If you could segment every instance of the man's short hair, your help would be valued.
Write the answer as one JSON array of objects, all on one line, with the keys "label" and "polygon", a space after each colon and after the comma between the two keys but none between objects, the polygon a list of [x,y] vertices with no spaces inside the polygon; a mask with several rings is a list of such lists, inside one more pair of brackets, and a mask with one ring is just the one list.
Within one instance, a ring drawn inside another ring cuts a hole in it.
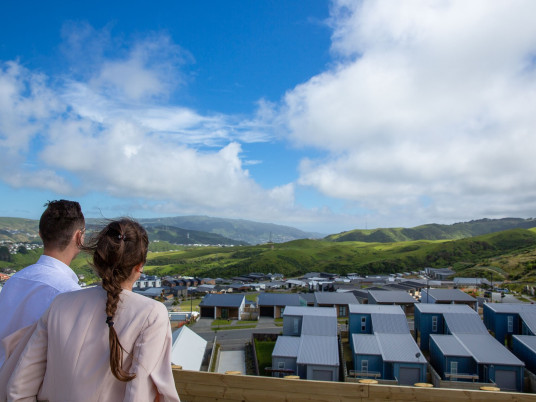
[{"label": "man's short hair", "polygon": [[41,216],[39,224],[39,232],[45,248],[55,249],[62,251],[68,246],[76,230],[84,229],[85,225],[85,220],[79,203],[75,201],[61,200],[51,201],[45,204],[46,209]]}]

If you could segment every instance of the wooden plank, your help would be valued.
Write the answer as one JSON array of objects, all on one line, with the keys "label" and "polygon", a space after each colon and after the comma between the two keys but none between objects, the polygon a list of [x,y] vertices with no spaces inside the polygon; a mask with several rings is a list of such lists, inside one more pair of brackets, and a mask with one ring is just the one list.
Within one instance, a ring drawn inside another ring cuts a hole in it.
[{"label": "wooden plank", "polygon": [[223,374],[174,370],[173,372],[176,386],[182,401],[201,402],[215,401],[228,402],[319,402],[380,401],[386,400],[415,401],[454,402],[460,401],[495,402],[511,401],[528,402],[536,402],[536,395],[523,393],[493,392],[439,388],[428,388],[350,383],[314,381]]}]

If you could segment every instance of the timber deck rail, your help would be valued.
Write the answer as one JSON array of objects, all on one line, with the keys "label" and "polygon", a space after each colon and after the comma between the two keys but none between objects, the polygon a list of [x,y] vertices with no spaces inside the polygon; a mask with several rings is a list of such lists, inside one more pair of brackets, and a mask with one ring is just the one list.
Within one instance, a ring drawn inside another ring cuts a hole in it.
[{"label": "timber deck rail", "polygon": [[439,388],[426,388],[403,386],[375,385],[341,382],[312,381],[266,377],[235,375],[190,371],[174,369],[173,373],[176,387],[182,402],[303,402],[307,401],[338,402],[361,401],[406,401],[463,402],[470,401],[493,402],[517,401],[522,402],[536,402],[536,394],[451,389]]}]

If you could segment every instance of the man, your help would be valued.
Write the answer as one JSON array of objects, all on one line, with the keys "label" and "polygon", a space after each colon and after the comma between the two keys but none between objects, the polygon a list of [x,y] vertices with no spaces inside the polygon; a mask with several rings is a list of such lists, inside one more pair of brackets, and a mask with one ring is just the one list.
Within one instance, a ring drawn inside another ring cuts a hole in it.
[{"label": "man", "polygon": [[71,269],[69,265],[79,252],[82,244],[85,230],[85,220],[78,202],[63,200],[47,202],[47,207],[40,219],[39,226],[39,234],[44,244],[44,252],[36,264],[28,266],[15,274],[6,282],[0,294],[0,309],[2,318],[0,320],[0,368],[4,362],[5,352],[1,340],[22,328],[35,323],[48,308],[55,296],[61,293],[80,289],[77,276]]}]

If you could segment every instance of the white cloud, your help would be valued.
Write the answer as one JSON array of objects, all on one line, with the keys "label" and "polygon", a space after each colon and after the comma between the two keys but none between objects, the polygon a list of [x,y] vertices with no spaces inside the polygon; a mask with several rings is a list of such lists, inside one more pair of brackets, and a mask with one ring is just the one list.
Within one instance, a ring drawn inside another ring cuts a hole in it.
[{"label": "white cloud", "polygon": [[255,219],[261,214],[268,220],[279,219],[293,209],[293,185],[286,185],[266,190],[255,181],[244,166],[260,163],[256,161],[242,162],[240,142],[260,142],[269,138],[267,127],[270,116],[264,102],[260,101],[258,114],[250,119],[226,115],[202,115],[192,109],[164,102],[181,78],[174,55],[178,48],[166,38],[154,35],[136,42],[128,49],[111,59],[106,57],[108,44],[107,34],[96,35],[97,39],[91,42],[95,30],[87,26],[78,32],[71,26],[69,50],[82,54],[85,42],[89,42],[88,47],[95,50],[95,60],[82,56],[91,69],[74,66],[75,74],[59,80],[30,72],[15,62],[6,63],[0,73],[0,148],[6,151],[2,164],[2,180],[12,186],[44,189],[61,194],[105,193],[119,199],[142,199],[155,207],[199,213]]},{"label": "white cloud", "polygon": [[313,146],[328,153],[325,159],[301,161],[299,184],[316,188],[324,194],[356,203],[384,221],[422,223],[424,219],[447,220],[479,216],[532,215],[536,204],[536,168],[534,128],[536,124],[536,78],[534,58],[536,51],[536,26],[530,17],[536,13],[536,3],[528,1],[495,1],[492,6],[488,1],[418,1],[401,2],[379,1],[337,1],[333,4],[331,23],[334,29],[332,50],[340,59],[334,67],[288,92],[284,100],[290,139],[300,146]]}]

